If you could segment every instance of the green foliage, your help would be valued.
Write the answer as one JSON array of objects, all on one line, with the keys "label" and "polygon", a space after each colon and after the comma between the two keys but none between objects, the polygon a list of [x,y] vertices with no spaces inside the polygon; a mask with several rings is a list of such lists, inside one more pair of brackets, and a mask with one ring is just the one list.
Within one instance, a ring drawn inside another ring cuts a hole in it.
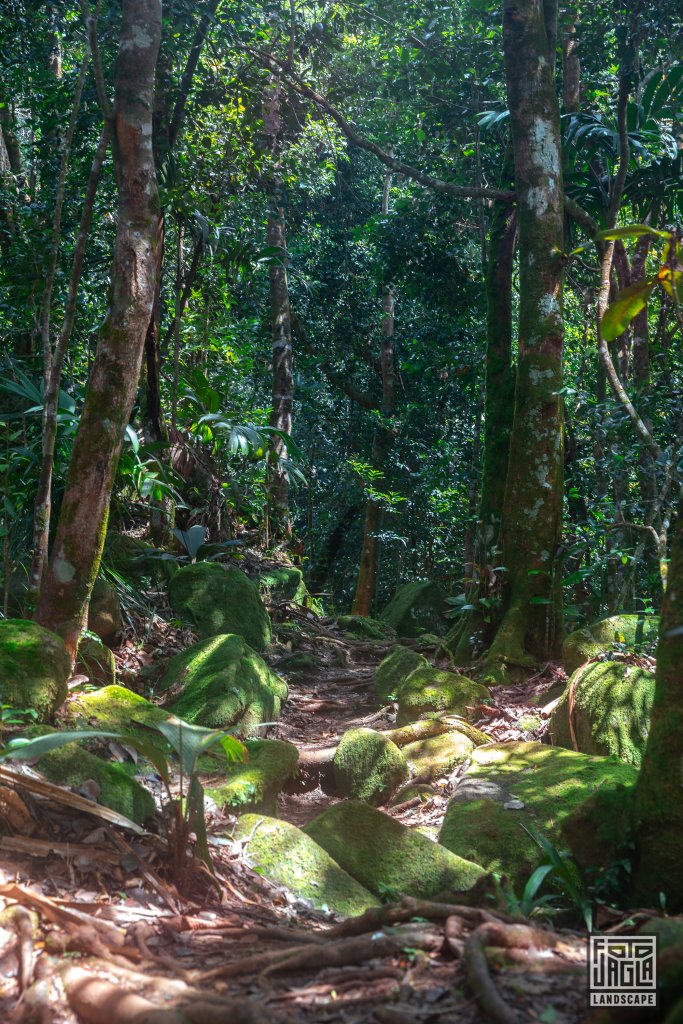
[{"label": "green foliage", "polygon": [[[528,878],[521,896],[517,898],[511,885],[503,880],[502,887],[507,913],[527,918],[538,916],[550,917],[567,908],[574,910],[582,919],[588,932],[593,929],[593,909],[591,900],[587,897],[580,870],[569,851],[560,851],[548,838],[532,827],[522,826],[540,849],[543,855],[538,865]],[[547,892],[548,887],[555,891]]]}]

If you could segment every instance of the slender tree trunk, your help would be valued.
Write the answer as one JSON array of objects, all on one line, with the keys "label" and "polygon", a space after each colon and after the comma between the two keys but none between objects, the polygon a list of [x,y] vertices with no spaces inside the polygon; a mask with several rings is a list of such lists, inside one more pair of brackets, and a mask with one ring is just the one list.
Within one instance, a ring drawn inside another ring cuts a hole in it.
[{"label": "slender tree trunk", "polygon": [[506,568],[503,617],[488,656],[491,671],[512,666],[528,667],[556,652],[562,637],[561,579],[556,565],[561,539],[563,491],[562,388],[563,334],[562,287],[563,213],[559,113],[554,77],[557,6],[555,0],[505,0],[503,29],[507,84],[515,165],[520,271],[519,346],[514,412],[502,523],[503,561]]},{"label": "slender tree trunk", "polygon": [[161,33],[161,0],[123,0],[121,38],[116,67],[113,118],[113,147],[118,193],[118,226],[112,270],[108,313],[100,335],[86,394],[80,425],[75,439],[55,541],[36,616],[41,624],[61,633],[74,658],[103,548],[111,489],[138,382],[145,337],[153,306],[160,220],[158,194],[152,140],[152,119],[154,74]]}]

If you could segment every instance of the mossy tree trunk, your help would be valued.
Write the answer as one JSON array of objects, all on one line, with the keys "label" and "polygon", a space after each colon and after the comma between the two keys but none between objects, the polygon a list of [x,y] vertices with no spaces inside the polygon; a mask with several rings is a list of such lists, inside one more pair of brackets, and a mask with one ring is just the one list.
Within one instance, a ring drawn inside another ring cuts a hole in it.
[{"label": "mossy tree trunk", "polygon": [[558,6],[554,0],[505,0],[503,28],[507,88],[515,166],[520,283],[518,360],[513,421],[502,523],[503,563],[506,568],[502,619],[487,657],[491,666],[531,666],[556,652],[561,636],[561,583],[556,563],[561,540],[563,485],[562,403],[563,316],[562,312],[563,244],[563,210],[559,114],[554,71]]},{"label": "mossy tree trunk", "polygon": [[657,660],[655,694],[646,749],[636,789],[636,809],[637,827],[635,831],[638,856],[634,874],[635,898],[650,905],[659,905],[659,892],[665,893],[667,912],[680,913],[683,909],[683,677],[680,670],[683,659],[683,500],[679,508],[668,573],[668,586],[663,599]]},{"label": "mossy tree trunk", "polygon": [[123,0],[120,46],[116,64],[112,139],[118,195],[118,224],[112,270],[108,313],[100,334],[78,430],[73,447],[62,506],[51,556],[36,616],[41,624],[62,634],[73,658],[86,618],[90,593],[100,562],[113,481],[138,382],[146,334],[154,299],[160,219],[152,136],[154,72],[159,47],[162,13],[160,0]]}]

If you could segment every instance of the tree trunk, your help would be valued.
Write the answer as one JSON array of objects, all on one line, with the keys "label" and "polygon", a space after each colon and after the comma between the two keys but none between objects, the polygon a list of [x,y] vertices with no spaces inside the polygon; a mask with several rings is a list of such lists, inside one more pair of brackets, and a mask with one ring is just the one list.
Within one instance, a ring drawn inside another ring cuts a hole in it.
[{"label": "tree trunk", "polygon": [[71,457],[63,502],[52,553],[38,608],[37,621],[61,634],[74,658],[86,616],[91,589],[98,570],[104,540],[111,489],[138,382],[146,332],[151,315],[154,296],[160,217],[152,138],[152,119],[154,74],[161,32],[161,0],[123,0],[121,38],[116,66],[113,120],[113,148],[118,194],[118,224],[112,270],[108,313],[100,334],[80,422]]},{"label": "tree trunk", "polygon": [[519,346],[514,412],[502,523],[503,559],[506,570],[502,620],[487,658],[493,671],[508,667],[530,667],[555,653],[561,640],[561,581],[556,562],[561,541],[563,489],[562,386],[563,333],[562,290],[563,210],[558,102],[553,79],[557,8],[555,0],[505,0],[503,29],[508,98],[515,165],[520,271]]}]

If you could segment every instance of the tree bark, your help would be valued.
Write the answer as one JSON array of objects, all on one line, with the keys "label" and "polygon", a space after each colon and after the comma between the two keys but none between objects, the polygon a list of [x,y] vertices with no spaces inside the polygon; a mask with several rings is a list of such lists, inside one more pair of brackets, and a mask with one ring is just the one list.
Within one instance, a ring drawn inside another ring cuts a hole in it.
[{"label": "tree bark", "polygon": [[161,33],[161,0],[123,0],[121,36],[115,74],[113,121],[113,148],[118,194],[118,224],[112,270],[108,313],[100,335],[77,434],[75,439],[55,541],[38,608],[37,621],[62,635],[71,654],[75,657],[103,547],[111,489],[138,382],[145,337],[153,306],[160,222],[158,192],[152,141],[152,121],[154,74]]},{"label": "tree bark", "polygon": [[520,272],[519,345],[514,412],[502,523],[503,558],[506,571],[502,620],[487,658],[493,672],[512,666],[530,667],[557,651],[561,638],[561,583],[556,563],[561,540],[563,489],[562,387],[563,336],[562,291],[563,208],[558,101],[553,80],[557,6],[554,0],[505,0],[503,30],[507,86],[515,164]]}]

